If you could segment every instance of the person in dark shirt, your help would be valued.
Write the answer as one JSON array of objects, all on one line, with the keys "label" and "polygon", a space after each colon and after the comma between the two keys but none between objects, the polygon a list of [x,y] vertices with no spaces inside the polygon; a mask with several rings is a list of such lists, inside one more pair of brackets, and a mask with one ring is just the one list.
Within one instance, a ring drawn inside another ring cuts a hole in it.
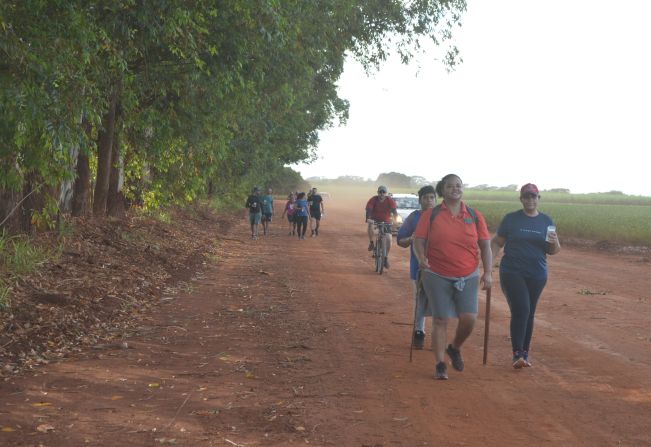
[{"label": "person in dark shirt", "polygon": [[421,209],[413,212],[406,218],[399,230],[396,237],[398,245],[404,248],[410,248],[410,277],[412,281],[414,290],[415,309],[414,316],[414,330],[412,338],[412,346],[416,349],[423,349],[425,337],[425,319],[426,315],[431,315],[431,309],[427,309],[427,304],[424,296],[418,293],[418,286],[417,282],[419,270],[418,260],[415,255],[413,248],[414,233],[422,212],[428,209],[433,208],[436,204],[436,195],[434,187],[430,185],[425,185],[418,192],[419,202]]},{"label": "person in dark shirt", "polygon": [[251,228],[251,238],[256,240],[258,236],[258,225],[260,224],[262,213],[262,202],[260,196],[260,190],[258,187],[254,187],[251,194],[247,199],[245,206],[248,210],[248,216]]},{"label": "person in dark shirt", "polygon": [[520,200],[524,209],[505,215],[496,234],[491,241],[492,251],[495,257],[503,247],[505,252],[500,263],[500,283],[511,312],[510,332],[513,351],[512,366],[517,369],[531,366],[529,355],[530,346],[533,330],[536,307],[547,281],[548,273],[546,255],[559,253],[560,245],[554,223],[548,215],[538,211],[539,191],[536,185],[529,183],[520,188]]},{"label": "person in dark shirt", "polygon": [[324,205],[322,196],[317,193],[317,189],[315,186],[308,197],[308,201],[310,210],[310,215],[311,237],[315,237],[319,235],[320,221],[322,217],[325,213],[324,209]]}]

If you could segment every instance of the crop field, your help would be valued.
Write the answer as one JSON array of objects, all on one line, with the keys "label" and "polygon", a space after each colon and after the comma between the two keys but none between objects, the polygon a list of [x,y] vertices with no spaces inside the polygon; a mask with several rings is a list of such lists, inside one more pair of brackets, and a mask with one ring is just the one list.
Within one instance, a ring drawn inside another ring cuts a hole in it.
[{"label": "crop field", "polygon": [[[539,209],[552,217],[556,224],[560,238],[567,237],[598,241],[606,241],[619,244],[651,246],[651,197],[596,193],[588,194],[555,193],[542,191]],[[490,191],[468,189],[464,191],[464,201],[484,214],[491,230],[495,231],[504,215],[521,208],[517,191]],[[329,192],[332,201],[344,197],[348,200],[357,198],[360,202],[360,216],[367,200],[375,193],[373,187],[362,186],[317,185],[320,190]],[[393,193],[414,193],[412,188],[390,188]]]}]

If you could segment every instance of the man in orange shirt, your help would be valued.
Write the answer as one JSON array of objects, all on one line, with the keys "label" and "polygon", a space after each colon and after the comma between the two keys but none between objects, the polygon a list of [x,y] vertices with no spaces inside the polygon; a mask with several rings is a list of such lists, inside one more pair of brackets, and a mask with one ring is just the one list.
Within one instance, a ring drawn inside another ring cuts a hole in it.
[{"label": "man in orange shirt", "polygon": [[[465,368],[460,349],[462,345],[472,332],[478,311],[478,287],[481,281],[483,290],[492,286],[492,258],[490,244],[490,236],[483,215],[462,203],[463,184],[460,178],[452,173],[442,178],[436,187],[437,194],[443,197],[443,203],[439,206],[423,212],[415,231],[414,251],[420,266],[422,291],[426,296],[431,308],[434,322],[432,338],[436,359],[435,379],[448,379],[447,366],[444,361],[445,353],[449,354],[453,368],[461,372]],[[447,320],[458,317],[459,321],[453,342],[447,346]],[[480,252],[484,271],[480,278],[479,259]]]}]

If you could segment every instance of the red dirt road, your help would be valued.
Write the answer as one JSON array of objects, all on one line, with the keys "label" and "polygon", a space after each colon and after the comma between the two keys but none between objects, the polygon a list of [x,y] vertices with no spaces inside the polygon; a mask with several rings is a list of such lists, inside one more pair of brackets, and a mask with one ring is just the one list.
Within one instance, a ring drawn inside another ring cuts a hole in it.
[{"label": "red dirt road", "polygon": [[0,384],[0,446],[278,446],[301,445],[332,446],[576,446],[651,446],[651,327],[650,264],[639,256],[610,255],[566,248],[550,260],[550,278],[539,307],[532,351],[533,368],[511,370],[507,310],[498,283],[494,288],[488,366],[482,366],[482,322],[463,348],[467,369],[461,374],[449,368],[450,381],[433,380],[434,358],[431,350],[415,351],[413,364],[408,361],[413,306],[408,271],[408,251],[393,245],[391,271],[379,277],[373,270],[361,217],[364,200],[344,204],[336,198],[328,199],[321,237],[300,241],[286,235],[285,223],[273,222],[271,236],[250,242],[244,220],[237,220],[221,242],[220,256],[191,282],[192,286],[163,297],[158,308],[127,341],[128,349],[116,344],[61,363],[51,364]]}]

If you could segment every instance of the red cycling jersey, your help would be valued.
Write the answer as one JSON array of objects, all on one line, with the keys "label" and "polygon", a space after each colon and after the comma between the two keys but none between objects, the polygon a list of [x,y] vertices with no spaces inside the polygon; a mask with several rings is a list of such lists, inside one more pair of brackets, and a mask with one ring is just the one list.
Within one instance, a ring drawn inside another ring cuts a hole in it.
[{"label": "red cycling jersey", "polygon": [[389,223],[391,223],[391,217],[392,211],[396,211],[397,207],[395,202],[392,198],[388,196],[382,201],[379,200],[378,196],[373,196],[367,203],[366,208],[369,212],[369,217],[375,221]]}]

